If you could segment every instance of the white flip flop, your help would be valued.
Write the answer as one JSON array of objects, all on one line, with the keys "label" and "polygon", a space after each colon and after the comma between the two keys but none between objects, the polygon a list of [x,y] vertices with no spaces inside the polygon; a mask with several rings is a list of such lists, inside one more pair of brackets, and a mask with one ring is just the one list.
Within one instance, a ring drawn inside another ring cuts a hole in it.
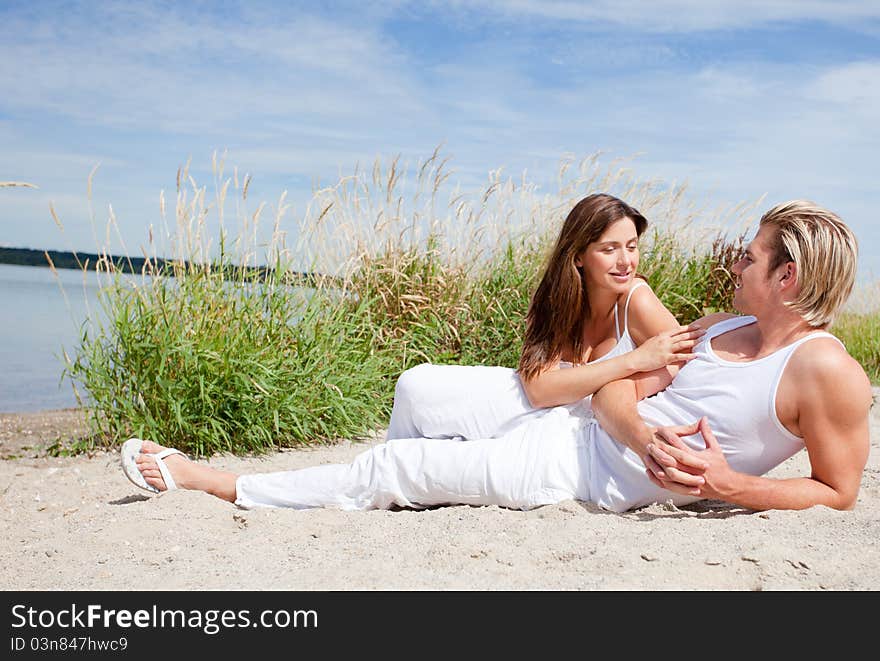
[{"label": "white flip flop", "polygon": [[[138,468],[136,460],[141,453],[143,439],[129,438],[121,447],[121,461],[123,472],[130,481],[138,487],[153,493],[160,493],[159,489],[147,483],[143,475]],[[185,457],[185,454],[176,449],[167,448],[158,453],[144,453],[154,459],[165,482],[167,492],[178,488],[170,473],[163,459],[174,454],[180,454]]]}]

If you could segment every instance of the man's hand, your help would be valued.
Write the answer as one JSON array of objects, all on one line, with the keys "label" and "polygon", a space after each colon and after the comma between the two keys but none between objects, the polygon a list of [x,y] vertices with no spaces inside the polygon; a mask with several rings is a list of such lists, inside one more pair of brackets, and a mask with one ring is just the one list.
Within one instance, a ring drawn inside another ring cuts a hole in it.
[{"label": "man's hand", "polygon": [[[730,468],[705,416],[698,421],[690,425],[671,427],[659,427],[654,430],[655,441],[647,447],[647,455],[643,458],[648,476],[652,482],[668,490],[685,495],[725,499],[722,494],[729,493],[731,480],[734,474]],[[705,444],[705,450],[696,451],[687,446],[680,438],[701,433]]]}]

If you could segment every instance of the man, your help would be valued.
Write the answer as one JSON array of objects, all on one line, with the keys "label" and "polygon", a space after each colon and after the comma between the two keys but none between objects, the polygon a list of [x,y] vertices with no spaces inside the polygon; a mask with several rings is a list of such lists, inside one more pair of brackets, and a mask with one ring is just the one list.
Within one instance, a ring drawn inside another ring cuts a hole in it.
[{"label": "man", "polygon": [[[669,500],[682,504],[702,498],[717,498],[753,509],[797,509],[822,504],[842,510],[854,506],[868,453],[871,389],[866,374],[836,338],[824,331],[851,292],[855,276],[857,248],[853,233],[833,214],[808,202],[796,201],[774,207],[762,217],[759,232],[733,270],[737,280],[734,307],[750,316],[713,315],[699,321],[708,330],[694,350],[696,357],[685,365],[608,384],[592,398],[596,420],[578,414],[576,408],[558,407],[498,438],[464,441],[452,439],[394,439],[360,454],[351,464],[318,466],[296,471],[237,476],[197,464],[151,442],[132,439],[123,445],[123,468],[131,480],[145,489],[189,488],[205,491],[244,507],[312,507],[332,505],[346,509],[386,508],[394,505],[416,507],[455,503],[528,508],[574,497],[617,511]],[[811,476],[782,480],[759,477],[805,446],[811,462]]]},{"label": "man", "polygon": [[[692,407],[703,415],[689,427],[647,427],[636,413],[635,400],[673,384],[672,369],[610,384],[593,398],[593,410],[603,429],[640,457],[654,486],[682,496],[719,499],[753,509],[800,509],[820,504],[842,510],[854,507],[869,449],[869,410],[872,403],[871,384],[861,367],[832,335],[814,332],[828,326],[851,292],[856,266],[856,247],[853,235],[835,215],[808,202],[797,201],[777,206],[762,217],[758,234],[732,270],[737,280],[733,306],[756,320],[743,326],[738,320],[722,321],[732,315],[714,315],[701,321],[706,327],[717,321],[734,326],[728,333],[707,333],[704,360],[694,365],[702,381],[686,393],[704,405]],[[729,438],[737,420],[747,427],[767,426],[756,451],[764,457],[761,474],[780,461],[773,453],[800,436],[810,456],[811,476],[780,480],[751,475],[733,468],[730,462],[754,464],[753,458],[743,457],[743,439]],[[793,345],[798,344],[772,372],[761,365]],[[717,392],[747,369],[752,372],[728,394]],[[700,451],[696,443],[685,444],[680,435],[700,433],[705,448]],[[725,429],[726,443],[719,443],[712,430],[716,422]],[[757,398],[748,409],[749,396],[766,390],[766,399]],[[650,399],[639,407],[645,413],[651,409]]]}]

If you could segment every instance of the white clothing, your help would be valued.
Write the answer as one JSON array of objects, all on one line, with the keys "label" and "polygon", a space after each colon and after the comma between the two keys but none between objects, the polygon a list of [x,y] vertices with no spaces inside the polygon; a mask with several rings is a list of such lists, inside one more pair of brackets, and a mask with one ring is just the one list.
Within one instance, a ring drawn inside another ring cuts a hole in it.
[{"label": "white clothing", "polygon": [[[236,505],[247,508],[258,506],[304,508],[330,505],[346,509],[388,508],[392,506],[417,507],[445,504],[498,505],[522,510],[567,499],[592,501],[607,509],[621,511],[656,501],[693,502],[694,497],[676,495],[651,484],[637,455],[605,433],[594,419],[558,406],[499,437],[466,442],[421,438],[392,440],[359,454],[351,464],[320,466],[294,471],[238,477]],[[694,348],[697,356],[682,369],[665,391],[639,403],[639,411],[649,424],[675,425],[692,423],[705,415],[733,469],[760,476],[802,448],[803,441],[783,428],[775,413],[775,394],[784,368],[796,348],[813,337],[834,337],[818,331],[761,359],[745,362],[724,361],[715,355],[710,340],[723,333],[754,322],[754,317],[739,317],[715,324]],[[699,449],[703,440],[691,438],[684,441]]]},{"label": "white clothing", "polygon": [[571,415],[566,408],[558,407],[513,429],[503,437],[463,442],[451,439],[396,439],[373,447],[357,456],[351,464],[322,465],[295,471],[239,476],[236,485],[236,505],[246,508],[257,506],[303,508],[326,506],[348,510],[385,509],[395,506],[418,508],[446,504],[497,505],[517,509],[527,509],[568,499],[588,500],[589,471],[585,429],[586,418]]},{"label": "white clothing", "polygon": [[[728,318],[712,326],[694,348],[695,357],[683,367],[665,390],[638,403],[639,414],[650,426],[667,426],[693,423],[705,416],[731,467],[736,471],[752,475],[762,475],[793,455],[804,446],[803,440],[787,430],[778,419],[776,412],[776,394],[783,371],[794,352],[804,342],[818,338],[835,336],[824,332],[814,332],[760,359],[744,362],[727,361],[717,356],[712,347],[712,338],[755,322],[754,316]],[[678,505],[696,501],[697,497],[673,494],[653,484],[646,478],[644,465],[636,453],[614,439],[594,421],[590,428],[589,452],[591,459],[591,499],[604,508],[620,512],[654,502],[671,499]],[[706,447],[700,434],[682,440],[697,451]]]},{"label": "white clothing", "polygon": [[[533,408],[528,399],[515,369],[491,366],[435,365],[426,363],[407,370],[400,376],[396,385],[394,401],[386,439],[409,438],[456,438],[466,440],[500,437],[528,420],[542,417],[550,408]],[[617,304],[614,309],[616,344],[609,352],[588,364],[601,362],[634,350],[636,345],[630,334],[628,324],[628,307],[632,293],[647,282],[639,280],[631,288],[625,301],[623,330],[621,334]],[[568,406],[582,408],[589,412],[589,397]],[[562,362],[560,368],[572,367],[572,363]]]}]

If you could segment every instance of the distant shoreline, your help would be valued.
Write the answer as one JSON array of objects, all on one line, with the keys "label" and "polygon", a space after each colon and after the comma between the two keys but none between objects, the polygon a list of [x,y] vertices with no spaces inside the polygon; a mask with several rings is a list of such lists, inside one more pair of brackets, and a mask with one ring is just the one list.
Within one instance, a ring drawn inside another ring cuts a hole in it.
[{"label": "distant shoreline", "polygon": [[[0,247],[0,263],[6,264],[42,267],[54,267],[58,269],[64,269],[83,270],[86,265],[95,265],[100,261],[113,263],[119,271],[126,273],[142,273],[148,262],[147,258],[103,255],[93,253],[21,248]],[[148,260],[154,270],[160,270],[167,267],[169,268],[176,262],[162,258]],[[265,267],[251,267],[265,269]]]},{"label": "distant shoreline", "polygon": [[[194,264],[185,261],[160,258],[152,258],[103,255],[93,253],[8,247],[0,247],[0,264],[41,267],[53,267],[57,269],[82,270],[94,270],[97,262],[112,263],[117,271],[122,273],[141,274],[147,270],[154,273],[163,272],[171,275],[175,266],[188,268]],[[223,268],[227,273],[227,279],[233,279],[242,272],[250,275],[255,274],[261,279],[266,279],[275,270],[266,266],[238,266],[227,264]],[[294,282],[301,285],[312,285],[320,278],[326,277],[315,273],[291,272],[288,277]]]}]

